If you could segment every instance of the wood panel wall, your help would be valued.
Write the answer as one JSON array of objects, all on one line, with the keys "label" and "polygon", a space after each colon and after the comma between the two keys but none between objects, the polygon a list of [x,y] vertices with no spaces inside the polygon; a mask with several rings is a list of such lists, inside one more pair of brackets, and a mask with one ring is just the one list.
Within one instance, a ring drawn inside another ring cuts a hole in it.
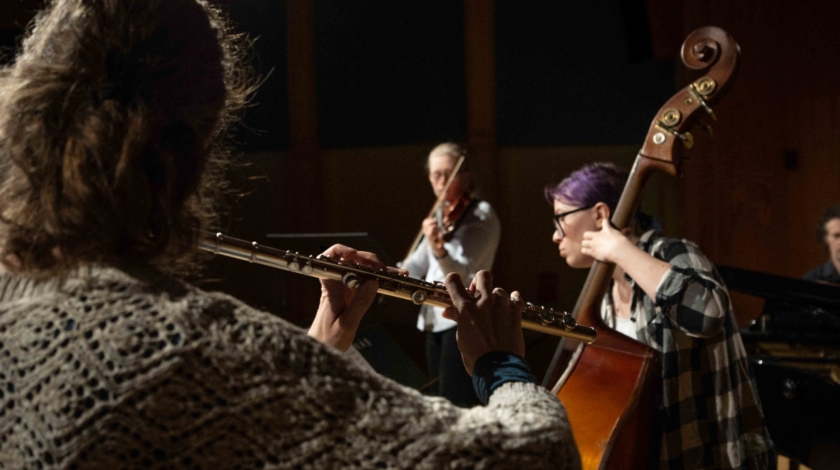
[{"label": "wood panel wall", "polygon": [[[836,79],[840,70],[840,43],[835,38],[835,20],[840,12],[840,6],[834,2],[807,1],[794,3],[777,0],[764,1],[684,0],[675,6],[663,7],[664,0],[648,0],[653,31],[668,31],[680,24],[683,38],[695,28],[707,25],[720,26],[731,33],[741,47],[741,69],[731,93],[718,106],[714,140],[704,139],[691,153],[693,161],[686,164],[683,192],[684,235],[697,242],[715,263],[797,278],[826,259],[826,252],[816,236],[819,220],[825,207],[840,204],[840,85]],[[763,300],[736,293],[732,297],[742,326],[759,314],[763,306]],[[697,76],[680,69],[677,75],[679,87]],[[672,49],[673,34],[659,36],[659,45]]]},{"label": "wood panel wall", "polygon": [[840,68],[840,43],[835,39],[836,21],[840,8],[835,2],[744,1],[740,2],[685,0],[681,8],[684,34],[702,25],[713,24],[727,29],[741,45],[743,66],[731,93],[719,107],[715,138],[712,144],[691,152],[700,155],[685,172],[685,234],[696,240],[718,263],[794,277],[825,261],[826,255],[815,236],[819,218],[826,207],[840,203],[840,85],[837,79]]}]

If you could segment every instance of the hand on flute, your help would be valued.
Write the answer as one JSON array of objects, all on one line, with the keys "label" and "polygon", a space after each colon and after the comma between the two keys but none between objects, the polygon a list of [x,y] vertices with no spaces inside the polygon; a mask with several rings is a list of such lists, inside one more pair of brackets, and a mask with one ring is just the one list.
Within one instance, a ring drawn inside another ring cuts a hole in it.
[{"label": "hand on flute", "polygon": [[449,274],[446,278],[445,284],[453,302],[454,306],[445,310],[443,316],[457,322],[457,340],[464,364],[468,374],[472,375],[476,360],[486,353],[497,351],[511,352],[523,357],[525,352],[523,331],[521,325],[521,315],[524,309],[524,302],[517,290],[509,295],[501,288],[493,288],[492,274],[487,271],[478,271],[469,289],[466,289],[459,275],[454,273]]},{"label": "hand on flute", "polygon": [[[308,334],[312,337],[343,352],[351,346],[362,318],[377,296],[378,282],[374,280],[365,281],[358,289],[347,288],[342,281],[334,280],[321,280],[321,295],[319,307]],[[323,255],[344,261],[356,263],[377,269],[387,269],[390,273],[407,275],[407,271],[385,266],[374,253],[358,251],[352,248],[337,244],[326,250]]]}]

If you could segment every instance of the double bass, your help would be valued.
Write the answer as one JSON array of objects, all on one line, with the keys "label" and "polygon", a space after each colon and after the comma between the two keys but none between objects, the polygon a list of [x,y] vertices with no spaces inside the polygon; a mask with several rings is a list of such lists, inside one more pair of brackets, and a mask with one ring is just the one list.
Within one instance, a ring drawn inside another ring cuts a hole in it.
[{"label": "double bass", "polygon": [[[598,340],[590,345],[580,344],[574,351],[565,368],[560,364],[566,341],[562,339],[546,377],[553,390],[565,405],[585,469],[650,468],[658,466],[660,433],[655,420],[661,400],[661,358],[657,351],[610,328],[601,319],[600,306],[610,284],[615,265],[594,261],[572,315],[580,322],[595,327]],[[692,32],[682,44],[681,57],[687,67],[704,72],[702,76],[678,92],[660,108],[649,129],[643,146],[636,159],[611,221],[618,230],[630,226],[640,203],[643,186],[653,173],[662,172],[675,176],[682,174],[683,151],[693,146],[694,140],[690,130],[701,118],[716,119],[711,107],[727,93],[737,71],[740,51],[738,45],[728,33],[717,27],[703,27]]]}]

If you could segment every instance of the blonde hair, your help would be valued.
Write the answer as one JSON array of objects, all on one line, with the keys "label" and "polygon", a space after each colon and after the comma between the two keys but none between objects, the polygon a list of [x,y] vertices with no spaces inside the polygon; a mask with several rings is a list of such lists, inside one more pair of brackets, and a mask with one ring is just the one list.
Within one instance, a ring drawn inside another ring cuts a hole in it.
[{"label": "blonde hair", "polygon": [[[457,161],[462,156],[467,157],[467,152],[465,148],[459,144],[451,142],[446,142],[438,145],[432,149],[426,161],[426,171],[428,172],[429,168],[428,161],[432,156],[441,155],[449,156],[453,161]],[[469,159],[465,158],[460,170],[461,172],[465,172],[469,171],[468,160]]]}]

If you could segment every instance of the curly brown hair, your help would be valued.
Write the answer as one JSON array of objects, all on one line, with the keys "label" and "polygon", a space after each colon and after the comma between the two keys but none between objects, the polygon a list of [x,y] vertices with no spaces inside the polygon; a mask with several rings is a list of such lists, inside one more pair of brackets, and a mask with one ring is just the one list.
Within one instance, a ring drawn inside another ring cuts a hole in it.
[{"label": "curly brown hair", "polygon": [[14,63],[0,71],[0,201],[0,236],[5,264],[16,258],[20,269],[35,277],[57,276],[84,264],[149,264],[169,272],[184,272],[195,252],[196,231],[216,221],[226,165],[231,156],[225,136],[256,87],[254,73],[241,58],[249,46],[244,38],[231,32],[222,14],[203,0],[54,0],[36,17]]}]

